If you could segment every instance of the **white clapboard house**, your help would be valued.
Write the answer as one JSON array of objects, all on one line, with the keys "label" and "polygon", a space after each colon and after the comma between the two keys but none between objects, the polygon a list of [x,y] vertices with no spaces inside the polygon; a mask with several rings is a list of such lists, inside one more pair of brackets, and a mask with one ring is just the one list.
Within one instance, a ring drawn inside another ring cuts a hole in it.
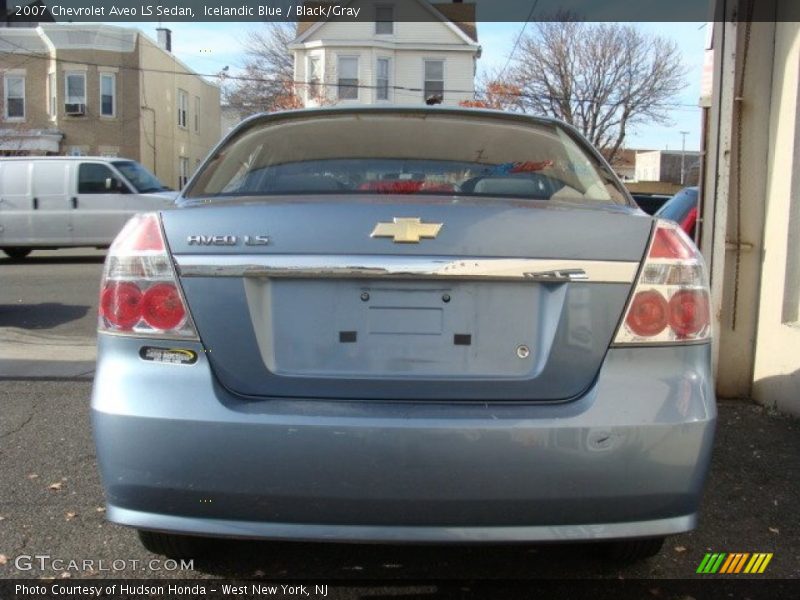
[{"label": "white clapboard house", "polygon": [[420,104],[440,101],[444,105],[454,105],[473,98],[476,63],[481,53],[475,21],[475,4],[458,1],[433,3],[422,0],[405,0],[394,4],[380,0],[354,0],[344,5],[361,9],[358,22],[337,19],[299,22],[296,38],[290,46],[294,54],[296,92],[306,106],[353,103],[358,104]]}]

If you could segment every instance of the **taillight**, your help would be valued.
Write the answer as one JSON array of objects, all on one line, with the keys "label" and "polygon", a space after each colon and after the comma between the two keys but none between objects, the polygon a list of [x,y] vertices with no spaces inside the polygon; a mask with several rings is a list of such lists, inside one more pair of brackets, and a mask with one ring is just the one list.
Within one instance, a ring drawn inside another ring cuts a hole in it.
[{"label": "taillight", "polygon": [[140,336],[197,339],[196,331],[190,316],[166,248],[159,217],[156,213],[135,215],[124,227],[110,248],[106,259],[101,287],[98,326],[100,331]]},{"label": "taillight", "polygon": [[711,334],[709,293],[703,259],[694,244],[676,223],[658,220],[650,242],[647,255],[615,340],[615,344],[642,344],[683,342],[707,340]]}]

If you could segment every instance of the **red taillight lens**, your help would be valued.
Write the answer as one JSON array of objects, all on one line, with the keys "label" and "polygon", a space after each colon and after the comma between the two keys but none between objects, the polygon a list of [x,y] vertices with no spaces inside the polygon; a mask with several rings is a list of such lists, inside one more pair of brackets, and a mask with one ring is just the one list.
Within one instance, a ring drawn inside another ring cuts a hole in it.
[{"label": "red taillight lens", "polygon": [[710,325],[710,319],[708,297],[705,291],[693,290],[682,290],[675,293],[669,301],[669,322],[670,326],[680,338],[685,338],[699,334]]},{"label": "red taillight lens", "polygon": [[104,269],[101,291],[98,329],[102,332],[123,333],[144,337],[164,337],[197,340],[198,336],[182,295],[161,227],[159,215],[154,213],[135,215],[125,226],[109,249]]},{"label": "red taillight lens", "polygon": [[136,284],[128,282],[112,282],[106,283],[102,289],[100,303],[100,316],[105,319],[113,326],[121,330],[130,331],[138,322],[142,315],[142,293]]},{"label": "red taillight lens", "polygon": [[135,217],[128,222],[114,242],[111,251],[120,254],[138,253],[165,252],[165,246],[161,235],[160,224],[156,215],[144,215]]},{"label": "red taillight lens", "polygon": [[669,322],[669,306],[666,300],[659,292],[651,290],[637,293],[633,300],[626,319],[626,324],[637,336],[653,336],[662,332]]},{"label": "red taillight lens", "polygon": [[709,294],[703,260],[694,244],[674,222],[658,220],[656,224],[646,258],[643,264],[624,318],[615,338],[616,344],[647,344],[670,343],[706,340],[710,338]]},{"label": "red taillight lens", "polygon": [[142,317],[147,324],[156,329],[163,330],[170,330],[179,326],[186,314],[180,294],[174,285],[170,283],[161,283],[150,287],[144,294],[142,304]]},{"label": "red taillight lens", "polygon": [[649,254],[649,258],[658,258],[682,260],[686,260],[694,258],[695,254],[695,250],[686,244],[684,239],[678,234],[676,229],[670,229],[659,227],[655,232],[653,242]]}]

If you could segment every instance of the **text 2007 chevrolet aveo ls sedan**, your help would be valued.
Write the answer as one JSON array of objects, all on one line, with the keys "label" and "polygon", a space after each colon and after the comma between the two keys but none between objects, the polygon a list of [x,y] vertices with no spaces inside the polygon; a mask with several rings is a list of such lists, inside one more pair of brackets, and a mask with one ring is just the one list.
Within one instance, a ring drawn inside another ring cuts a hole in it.
[{"label": "text 2007 chevrolet aveo ls sedan", "polygon": [[692,242],[673,223],[654,219],[639,211],[599,154],[571,128],[557,121],[484,111],[390,107],[309,110],[258,116],[243,123],[219,145],[187,186],[176,210],[140,215],[129,222],[108,253],[101,290],[98,362],[92,402],[94,431],[110,521],[139,529],[146,547],[172,556],[194,553],[202,537],[357,541],[466,542],[605,541],[619,554],[634,557],[656,553],[665,536],[693,529],[710,456],[716,413],[709,357],[709,299],[703,262]]}]

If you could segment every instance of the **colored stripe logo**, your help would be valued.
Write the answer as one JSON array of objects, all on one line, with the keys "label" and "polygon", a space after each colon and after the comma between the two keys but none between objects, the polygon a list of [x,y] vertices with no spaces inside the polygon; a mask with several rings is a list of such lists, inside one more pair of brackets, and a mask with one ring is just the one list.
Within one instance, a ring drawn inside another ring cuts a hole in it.
[{"label": "colored stripe logo", "polygon": [[773,553],[707,553],[704,557],[697,569],[696,573],[701,574],[763,574],[767,566],[773,557]]}]

